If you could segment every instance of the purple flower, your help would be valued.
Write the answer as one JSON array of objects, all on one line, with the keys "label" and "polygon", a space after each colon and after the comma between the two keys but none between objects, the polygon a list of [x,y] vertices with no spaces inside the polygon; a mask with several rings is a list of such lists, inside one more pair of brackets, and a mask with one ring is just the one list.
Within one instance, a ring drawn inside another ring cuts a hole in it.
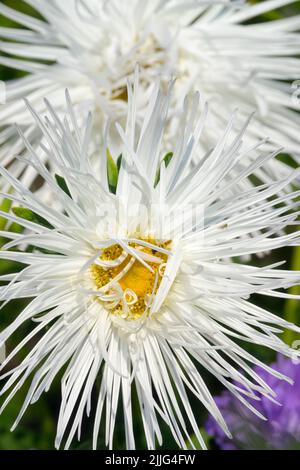
[{"label": "purple flower", "polygon": [[294,386],[288,383],[270,375],[259,367],[255,367],[255,370],[276,393],[276,400],[282,405],[280,406],[262,395],[260,401],[255,401],[255,408],[263,415],[267,418],[267,421],[262,420],[242,404],[229,392],[225,391],[219,396],[215,397],[216,403],[223,415],[233,436],[232,441],[227,437],[212,417],[209,417],[205,427],[208,434],[213,436],[218,447],[224,450],[249,449],[300,449],[300,364],[293,363],[290,359],[286,359],[281,356],[277,360],[272,366],[276,370],[291,378],[294,382]]}]

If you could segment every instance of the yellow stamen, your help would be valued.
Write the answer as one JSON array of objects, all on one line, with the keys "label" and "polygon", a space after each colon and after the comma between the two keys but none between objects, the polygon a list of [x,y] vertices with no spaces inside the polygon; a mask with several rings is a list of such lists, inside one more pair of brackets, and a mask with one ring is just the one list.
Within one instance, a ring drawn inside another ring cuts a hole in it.
[{"label": "yellow stamen", "polygon": [[[162,261],[160,262],[145,261],[151,270],[130,254],[124,259],[115,267],[105,267],[95,264],[91,266],[91,274],[96,286],[100,290],[105,291],[105,294],[116,294],[116,299],[119,299],[118,304],[108,311],[116,315],[124,315],[123,303],[125,301],[130,312],[129,317],[136,319],[142,316],[147,311],[149,298],[157,292],[164,274],[164,267],[168,259],[167,255],[155,249],[157,247],[168,249],[171,242],[157,242],[151,239],[143,239],[144,242],[150,243],[153,247],[148,247],[134,243],[129,243],[129,247],[138,249],[142,257],[143,253],[154,256]],[[119,244],[115,244],[104,249],[100,258],[101,261],[110,261],[119,259],[123,252],[123,248]],[[107,292],[104,287],[113,281],[118,275],[117,288],[114,283],[110,284]],[[120,291],[124,293],[122,298]]]}]

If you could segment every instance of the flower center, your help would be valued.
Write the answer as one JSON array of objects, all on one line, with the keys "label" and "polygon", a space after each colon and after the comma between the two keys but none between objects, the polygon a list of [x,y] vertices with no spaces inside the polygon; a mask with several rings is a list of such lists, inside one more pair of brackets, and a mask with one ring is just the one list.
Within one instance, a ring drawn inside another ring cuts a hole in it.
[{"label": "flower center", "polygon": [[111,245],[103,249],[101,255],[91,267],[91,274],[97,289],[98,298],[112,314],[121,316],[123,318],[137,319],[143,316],[147,316],[150,312],[152,303],[163,279],[166,265],[170,251],[169,252],[171,241],[161,242],[149,239],[140,239],[133,242]]},{"label": "flower center", "polygon": [[[128,42],[124,41],[119,45],[114,54],[112,54],[112,48],[109,47],[106,54],[98,60],[97,72],[105,76],[105,81],[111,85],[107,89],[104,81],[104,87],[101,86],[101,90],[104,96],[113,101],[117,100],[126,102],[128,101],[127,86],[127,78],[133,74],[137,63],[141,71],[140,84],[144,84],[147,88],[153,81],[153,70],[156,70],[154,76],[162,75],[167,65],[171,60],[167,50],[156,38],[152,33],[145,37],[138,34]],[[106,70],[113,71],[110,75],[106,75]]]}]

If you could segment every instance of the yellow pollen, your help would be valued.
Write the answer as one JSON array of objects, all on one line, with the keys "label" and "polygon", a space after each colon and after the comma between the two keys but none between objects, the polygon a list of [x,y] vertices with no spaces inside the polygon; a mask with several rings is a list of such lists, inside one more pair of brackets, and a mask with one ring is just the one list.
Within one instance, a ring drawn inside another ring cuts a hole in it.
[{"label": "yellow pollen", "polygon": [[[109,295],[109,302],[102,300],[100,295],[99,299],[108,309],[112,314],[125,316],[127,318],[136,319],[147,313],[149,302],[157,292],[163,278],[165,265],[168,260],[168,255],[156,250],[155,247],[169,249],[171,241],[160,242],[150,239],[143,239],[143,241],[150,243],[152,247],[147,247],[141,244],[135,243],[129,243],[129,247],[151,256],[157,258],[154,260],[143,260],[147,265],[142,264],[137,258],[125,252],[121,246],[117,244],[112,245],[103,250],[99,260],[109,262],[116,261],[116,265],[110,266],[100,266],[94,263],[91,267],[91,275],[95,283],[98,290],[106,296]],[[111,299],[115,294],[115,299]]]},{"label": "yellow pollen", "polygon": [[115,100],[120,100],[126,102],[128,102],[128,95],[127,88],[125,87],[117,89],[113,92],[112,99]]}]

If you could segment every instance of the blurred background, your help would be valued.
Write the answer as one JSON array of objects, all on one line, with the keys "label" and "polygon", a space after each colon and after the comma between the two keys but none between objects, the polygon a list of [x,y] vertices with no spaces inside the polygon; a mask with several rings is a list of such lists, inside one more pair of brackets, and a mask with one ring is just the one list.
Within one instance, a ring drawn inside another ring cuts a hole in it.
[{"label": "blurred background", "polygon": [[[16,431],[11,434],[10,429],[21,407],[27,391],[26,386],[19,392],[0,417],[0,450],[13,449],[53,449],[56,424],[60,401],[60,380],[58,376],[50,391],[41,397],[37,404],[30,407],[23,418]],[[299,302],[295,300],[287,300],[256,296],[251,299],[254,303],[270,309],[279,316],[283,316],[290,321],[300,324],[300,311]],[[273,264],[284,259],[288,260],[285,267],[300,270],[300,248],[291,248],[279,250],[263,259],[256,258],[252,260],[252,264],[259,265]],[[9,324],[26,304],[26,301],[11,303],[0,311],[0,331]],[[197,419],[210,449],[217,449],[218,445],[214,437],[208,435],[204,429],[207,418],[207,414],[195,399],[192,405]],[[296,2],[285,7],[262,16],[260,20],[265,21],[277,19],[287,16],[300,14],[300,2]],[[83,434],[84,438],[81,443],[73,443],[73,449],[89,449],[91,440],[93,419],[86,419]],[[266,363],[270,363],[276,359],[272,352],[246,344],[245,347]],[[119,412],[119,421],[116,425],[115,442],[115,449],[125,449],[124,429],[122,421],[122,417]],[[28,14],[38,16],[32,8],[20,0],[0,1],[5,4]],[[0,65],[0,81],[13,80],[23,75],[23,73],[14,71]],[[146,448],[143,436],[142,425],[137,411],[136,427],[137,449]],[[162,425],[162,431],[164,438],[163,449],[177,449],[167,428]],[[220,394],[222,390],[219,384],[203,370],[204,377],[214,395]],[[17,271],[20,267],[16,264],[0,261],[0,275],[13,270]],[[9,352],[22,338],[27,333],[24,328],[14,335],[12,342],[6,345]],[[0,26],[7,27],[18,27],[18,25],[0,15]],[[291,344],[297,339],[297,335],[289,333],[285,335],[285,341]],[[6,220],[0,217],[0,231],[6,224]],[[104,443],[100,439],[98,448],[105,448]],[[292,292],[300,294],[300,289],[294,288]],[[10,210],[3,202],[1,209]],[[281,159],[289,159],[288,155],[280,155]],[[25,356],[27,351],[23,351],[18,360]],[[300,390],[298,407],[300,408]]]}]

